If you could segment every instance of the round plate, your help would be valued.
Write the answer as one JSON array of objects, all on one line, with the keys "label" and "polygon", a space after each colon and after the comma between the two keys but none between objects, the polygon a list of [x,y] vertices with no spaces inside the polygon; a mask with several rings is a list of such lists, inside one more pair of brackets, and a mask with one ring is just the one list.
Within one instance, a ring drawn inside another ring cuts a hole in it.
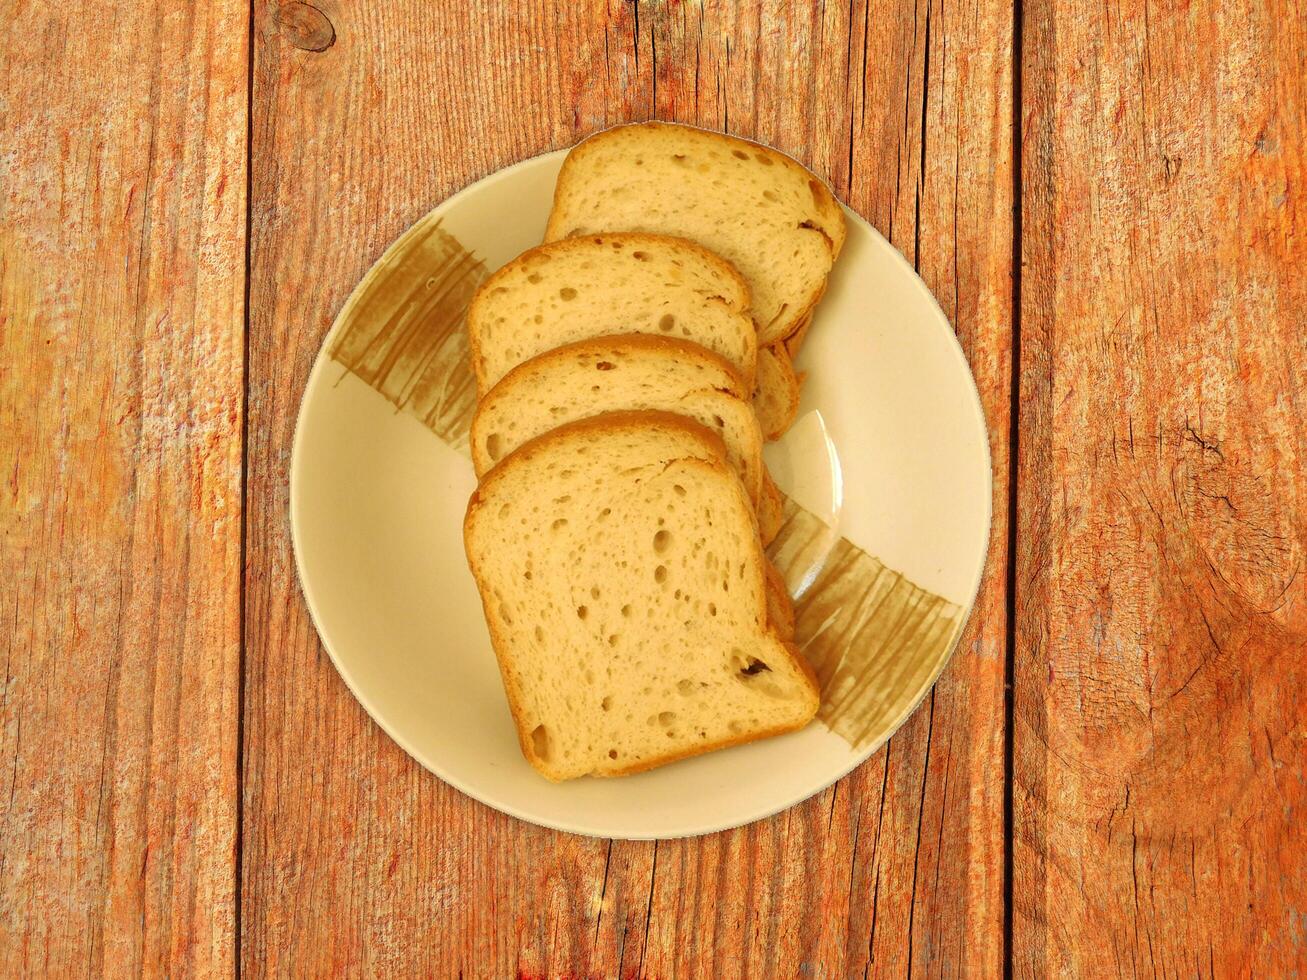
[{"label": "round plate", "polygon": [[[300,578],[311,615],[332,659],[351,690],[379,725],[421,764],[469,796],[527,821],[577,833],[624,838],[678,837],[730,828],[773,814],[820,791],[871,755],[916,707],[948,660],[979,588],[990,528],[991,474],[987,434],[979,398],[961,347],[940,308],[904,258],[860,217],[848,211],[848,237],[796,366],[807,374],[798,422],[785,439],[768,447],[767,460],[781,489],[832,528],[829,543],[843,539],[907,580],[953,604],[920,668],[869,693],[882,702],[875,725],[851,739],[818,720],[801,732],[712,753],[631,777],[551,783],[539,776],[522,757],[462,544],[462,518],[476,482],[469,460],[411,414],[400,410],[330,353],[353,298],[329,333],[307,383],[296,432],[291,467],[291,526]],[[564,150],[516,164],[453,195],[427,217],[493,270],[541,240]],[[812,567],[787,574],[795,592],[811,586],[825,548]],[[404,243],[401,237],[356,290],[356,297]],[[814,632],[800,603],[800,632]]]}]

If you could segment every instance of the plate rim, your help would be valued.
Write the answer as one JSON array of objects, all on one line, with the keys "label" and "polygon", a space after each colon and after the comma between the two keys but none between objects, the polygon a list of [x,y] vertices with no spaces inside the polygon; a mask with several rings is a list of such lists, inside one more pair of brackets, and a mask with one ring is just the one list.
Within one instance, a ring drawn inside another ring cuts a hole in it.
[{"label": "plate rim", "polygon": [[989,563],[992,542],[994,475],[989,421],[975,376],[955,329],[931,290],[905,256],[862,216],[836,197],[847,218],[861,226],[878,249],[888,254],[926,300],[950,340],[949,349],[967,378],[970,400],[981,425],[986,478],[984,549],[960,617],[946,652],[911,702],[895,717],[883,736],[854,753],[853,762],[833,777],[773,807],[770,803],[739,816],[668,834],[621,834],[595,824],[555,820],[525,813],[515,805],[487,797],[448,773],[393,727],[365,693],[336,650],[323,625],[304,561],[299,517],[304,420],[320,376],[331,359],[327,351],[360,288],[385,263],[394,247],[413,227],[456,205],[461,199],[510,177],[515,172],[570,153],[570,146],[522,159],[473,181],[431,207],[395,236],[350,290],[319,345],[299,399],[288,469],[288,518],[291,544],[299,589],[318,638],[344,684],[373,722],[417,764],[454,789],[483,805],[536,826],[586,837],[626,840],[663,840],[692,838],[741,827],[770,818],[828,789],[867,761],[891,739],[918,708],[949,665],[972,618]]}]

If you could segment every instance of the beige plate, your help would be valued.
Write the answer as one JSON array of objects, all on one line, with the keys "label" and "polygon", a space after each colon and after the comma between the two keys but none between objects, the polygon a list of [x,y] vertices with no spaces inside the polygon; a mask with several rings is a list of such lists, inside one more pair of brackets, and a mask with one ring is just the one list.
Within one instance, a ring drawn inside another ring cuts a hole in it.
[{"label": "beige plate", "polygon": [[[353,693],[390,736],[436,775],[478,800],[528,821],[578,833],[627,838],[677,837],[729,828],[775,813],[823,789],[874,753],[919,703],[950,656],[980,583],[990,525],[991,475],[986,429],[976,388],[954,333],[932,296],[899,253],[851,211],[848,240],[797,366],[808,374],[798,425],[767,454],[777,482],[803,510],[792,510],[777,559],[799,599],[799,636],[824,682],[822,718],[800,733],[718,752],[624,779],[582,779],[555,786],[538,776],[521,756],[462,545],[461,521],[476,480],[449,427],[438,437],[424,406],[449,394],[415,393],[423,380],[385,387],[381,340],[342,356],[342,337],[359,319],[369,294],[411,329],[404,344],[425,329],[421,305],[407,298],[385,299],[386,277],[413,260],[414,234],[403,236],[360,284],[324,343],[304,393],[291,466],[291,521],[297,563],[308,606],[328,652]],[[472,280],[540,242],[562,151],[519,163],[453,195],[415,227],[458,242],[480,260]],[[442,289],[434,273],[422,289]]]}]

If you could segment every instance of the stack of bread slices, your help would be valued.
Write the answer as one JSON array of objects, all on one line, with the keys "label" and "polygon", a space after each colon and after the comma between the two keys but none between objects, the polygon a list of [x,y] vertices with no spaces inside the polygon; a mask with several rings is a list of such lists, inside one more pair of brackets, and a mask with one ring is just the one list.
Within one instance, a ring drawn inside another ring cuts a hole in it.
[{"label": "stack of bread slices", "polygon": [[470,446],[480,484],[468,506],[464,537],[524,755],[548,779],[633,773],[695,754],[801,728],[816,714],[819,694],[811,671],[792,645],[794,614],[787,591],[762,551],[780,527],[782,500],[761,459],[764,440],[781,436],[798,410],[798,380],[791,364],[845,237],[842,211],[824,184],[791,158],[754,143],[686,127],[652,123],[610,129],[575,146],[560,171],[544,244],[510,262],[482,284],[468,311],[469,342],[479,395]]}]

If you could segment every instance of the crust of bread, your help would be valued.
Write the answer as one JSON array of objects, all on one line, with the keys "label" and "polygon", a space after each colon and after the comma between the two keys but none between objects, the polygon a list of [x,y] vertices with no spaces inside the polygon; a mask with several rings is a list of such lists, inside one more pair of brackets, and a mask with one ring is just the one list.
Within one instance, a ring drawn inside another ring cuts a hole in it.
[{"label": "crust of bread", "polygon": [[[762,349],[759,358],[770,357],[775,371],[769,369],[759,369],[759,385],[753,401],[765,438],[769,441],[776,441],[790,428],[797,414],[801,396],[799,379],[795,373],[791,359],[783,344],[778,344]],[[763,386],[770,384],[776,393],[777,399],[781,404],[780,411],[774,412],[766,409],[759,397]]]},{"label": "crust of bread", "polygon": [[780,637],[789,643],[793,641],[796,624],[796,618],[793,602],[784,579],[769,559],[764,568],[769,591],[774,601],[768,606],[771,625]]},{"label": "crust of bread", "polygon": [[760,535],[764,547],[770,545],[779,532],[783,522],[784,497],[772,478],[769,471],[764,466],[763,473],[763,480],[757,509],[759,521]]},{"label": "crust of bread", "polygon": [[812,324],[813,317],[810,312],[800,323],[794,333],[784,341],[784,346],[792,361],[797,358]]},{"label": "crust of bread", "polygon": [[[522,253],[489,276],[476,291],[468,306],[467,323],[474,322],[491,291],[505,278],[521,268],[563,252],[575,251],[582,247],[585,239],[601,242],[619,241],[635,247],[644,242],[688,250],[728,279],[736,287],[736,295],[720,297],[735,312],[750,314],[750,292],[746,281],[730,262],[694,241],[673,236],[640,232],[603,232],[605,233],[549,241]],[[478,391],[484,393],[488,387],[483,365],[479,338],[474,330],[468,329],[469,357],[477,383]],[[747,390],[753,386],[754,377],[733,364],[729,366]],[[708,354],[721,358],[713,352],[703,348]],[[756,335],[754,355],[756,360]]]},{"label": "crust of bread", "polygon": [[[661,425],[679,430],[694,437],[711,458],[677,457],[683,464],[702,466],[731,477],[729,483],[739,494],[744,513],[753,514],[743,489],[725,460],[725,447],[715,433],[691,420],[663,412],[634,411],[612,413],[566,424],[525,443],[488,472],[470,498],[464,520],[465,549],[473,575],[480,582],[479,563],[466,546],[471,522],[487,490],[513,468],[526,462],[553,441],[567,438],[578,432],[608,430],[625,425],[640,427]],[[773,638],[790,656],[793,664],[810,685],[813,698],[813,712],[795,723],[748,733],[658,756],[618,770],[589,773],[595,776],[609,777],[633,774],[698,755],[801,729],[811,721],[820,703],[820,686],[811,667],[795,645],[787,640],[768,619],[766,590],[769,561],[760,554],[760,573],[763,578],[759,592],[762,608],[758,610],[758,622],[765,624],[763,632]],[[501,651],[503,644],[478,586],[487,623],[521,750],[529,763],[546,778],[556,782],[566,778],[553,775],[535,754],[522,712],[522,685],[517,673]]]},{"label": "crust of bread", "polygon": [[[767,156],[774,163],[798,173],[807,181],[813,193],[814,205],[830,225],[830,230],[816,229],[828,243],[832,268],[840,253],[848,234],[843,209],[826,183],[809,169],[790,156],[764,144],[702,128],[683,124],[650,121],[615,126],[592,135],[574,146],[565,159],[557,179],[550,213],[545,232],[545,242],[551,242],[571,237],[565,229],[559,205],[568,189],[575,166],[604,141],[629,129],[644,130],[691,130],[710,137],[731,149],[747,149]],[[783,340],[794,333],[800,320],[811,312],[824,293],[826,281],[824,277],[813,294],[802,301],[801,312],[777,340]],[[760,337],[770,325],[756,322]]]}]

